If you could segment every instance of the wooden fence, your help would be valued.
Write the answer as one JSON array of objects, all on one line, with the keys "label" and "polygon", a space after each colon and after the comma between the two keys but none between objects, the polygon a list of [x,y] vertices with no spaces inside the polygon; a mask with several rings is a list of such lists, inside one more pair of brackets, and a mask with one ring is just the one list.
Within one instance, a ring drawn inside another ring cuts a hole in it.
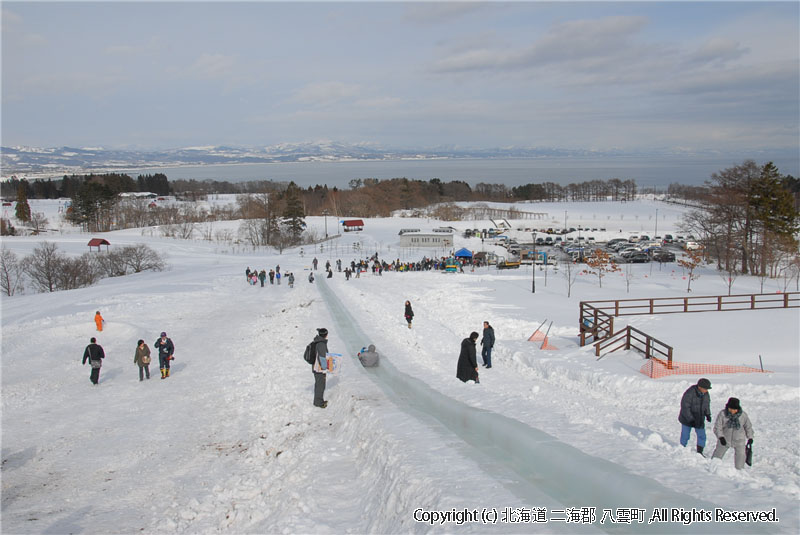
[{"label": "wooden fence", "polygon": [[[668,369],[672,369],[673,351],[672,347],[634,327],[628,326],[626,328],[611,336],[605,338],[599,341],[594,344],[596,357],[601,357],[603,351],[612,352],[621,349],[629,350],[635,349],[643,353],[647,359],[655,359],[665,365]],[[615,344],[618,345],[608,349]]]}]

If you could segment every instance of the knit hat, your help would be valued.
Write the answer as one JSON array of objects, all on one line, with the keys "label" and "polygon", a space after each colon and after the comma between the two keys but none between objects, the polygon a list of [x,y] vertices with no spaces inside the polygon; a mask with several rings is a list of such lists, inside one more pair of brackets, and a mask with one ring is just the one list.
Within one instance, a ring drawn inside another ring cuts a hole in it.
[{"label": "knit hat", "polygon": [[325,328],[318,328],[317,330],[319,335],[324,337],[328,335],[328,330]]},{"label": "knit hat", "polygon": [[697,382],[697,386],[705,389],[710,390],[711,388],[711,384],[709,380],[705,378],[702,378]]},{"label": "knit hat", "polygon": [[741,411],[740,401],[738,398],[732,397],[730,397],[726,405],[726,409],[734,409],[738,411]]},{"label": "knit hat", "polygon": [[166,337],[167,335],[167,333],[165,332],[161,332],[160,336],[162,337]]}]

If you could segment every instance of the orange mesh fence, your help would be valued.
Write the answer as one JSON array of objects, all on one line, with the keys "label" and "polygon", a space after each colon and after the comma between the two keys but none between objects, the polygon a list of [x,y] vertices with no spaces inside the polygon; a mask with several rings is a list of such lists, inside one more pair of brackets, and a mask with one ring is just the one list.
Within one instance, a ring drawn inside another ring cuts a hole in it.
[{"label": "orange mesh fence", "polygon": [[689,363],[685,363],[673,361],[671,369],[667,367],[666,363],[656,359],[650,359],[640,368],[640,372],[651,378],[659,378],[672,375],[696,375],[719,374],[742,373],[772,373],[768,370],[763,370],[756,368],[745,366],[707,364]]},{"label": "orange mesh fence", "polygon": [[545,337],[542,345],[540,349],[545,350],[558,350],[558,348],[550,344],[549,343],[549,338]]},{"label": "orange mesh fence", "polygon": [[528,341],[534,342],[535,341],[543,341],[545,338],[545,334],[543,333],[538,329],[529,337]]}]

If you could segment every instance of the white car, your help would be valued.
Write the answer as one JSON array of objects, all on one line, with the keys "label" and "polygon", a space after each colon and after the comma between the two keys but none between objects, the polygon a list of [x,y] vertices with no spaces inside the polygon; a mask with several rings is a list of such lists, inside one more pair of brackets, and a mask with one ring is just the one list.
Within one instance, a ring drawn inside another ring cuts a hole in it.
[{"label": "white car", "polygon": [[702,246],[697,242],[693,241],[686,241],[684,245],[684,249],[687,250],[696,250],[701,249]]}]

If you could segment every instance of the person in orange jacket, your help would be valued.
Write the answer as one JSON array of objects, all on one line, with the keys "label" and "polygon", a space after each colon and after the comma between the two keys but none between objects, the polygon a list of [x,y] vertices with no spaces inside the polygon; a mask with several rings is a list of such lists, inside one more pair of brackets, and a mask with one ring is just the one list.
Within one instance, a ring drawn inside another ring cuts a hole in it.
[{"label": "person in orange jacket", "polygon": [[103,331],[103,328],[104,320],[100,313],[100,311],[97,311],[95,317],[95,321],[97,329],[97,331]]}]

